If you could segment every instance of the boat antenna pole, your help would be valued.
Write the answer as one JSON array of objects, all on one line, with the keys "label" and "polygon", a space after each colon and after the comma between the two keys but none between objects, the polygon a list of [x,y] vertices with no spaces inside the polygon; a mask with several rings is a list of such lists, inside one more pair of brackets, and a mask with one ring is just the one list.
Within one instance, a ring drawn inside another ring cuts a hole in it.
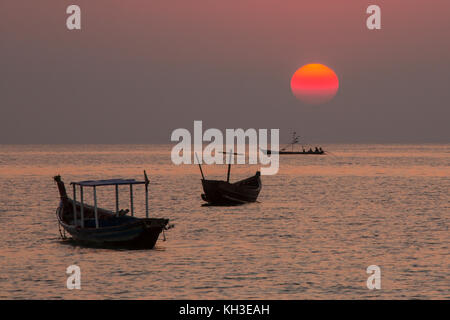
[{"label": "boat antenna pole", "polygon": [[291,142],[283,147],[284,148],[282,148],[278,151],[283,151],[287,149],[290,145],[291,146],[291,150],[293,153],[293,144],[295,144],[296,140],[295,138],[296,134],[295,130],[293,133],[293,137]]},{"label": "boat antenna pole", "polygon": [[145,202],[146,218],[150,217],[149,216],[149,212],[148,211],[149,207],[148,198],[148,190],[149,180],[145,170],[144,169],[145,185]]},{"label": "boat antenna pole", "polygon": [[293,138],[291,146],[292,153],[293,151],[294,145],[296,142],[296,133],[294,130],[293,134]]},{"label": "boat antenna pole", "polygon": [[229,182],[230,178],[231,163],[232,149],[230,149],[230,153],[228,167],[227,178],[227,182]]},{"label": "boat antenna pole", "polygon": [[202,180],[206,180],[205,179],[202,169],[201,164],[198,157],[197,153],[195,151],[195,154],[200,170],[202,176]]}]

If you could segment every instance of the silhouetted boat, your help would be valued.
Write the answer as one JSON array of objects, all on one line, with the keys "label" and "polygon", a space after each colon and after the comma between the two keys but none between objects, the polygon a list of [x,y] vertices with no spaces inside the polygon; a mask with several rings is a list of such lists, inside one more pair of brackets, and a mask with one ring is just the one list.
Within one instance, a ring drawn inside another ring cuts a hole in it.
[{"label": "silhouetted boat", "polygon": [[259,171],[258,170],[254,176],[232,183],[229,182],[230,178],[231,163],[229,163],[228,168],[227,179],[226,181],[218,180],[209,180],[205,179],[202,169],[200,162],[199,166],[202,177],[202,184],[204,192],[200,197],[210,205],[237,205],[256,201],[262,187],[262,185]]},{"label": "silhouetted boat", "polygon": [[[60,195],[60,204],[56,212],[59,224],[63,229],[71,235],[73,240],[84,244],[105,247],[114,247],[143,248],[150,249],[154,247],[161,232],[168,229],[173,226],[168,226],[169,219],[148,218],[148,187],[149,181],[144,171],[145,177],[145,181],[137,181],[133,179],[120,179],[89,181],[72,182],[73,190],[73,199],[70,199],[67,195],[64,183],[59,175],[53,178],[57,184]],[[97,207],[96,186],[115,186],[116,196],[116,212]],[[140,218],[134,217],[133,196],[133,186],[145,184],[146,208],[146,218]],[[131,216],[127,216],[128,210],[119,210],[119,200],[118,185],[129,185],[130,189],[130,200]],[[85,204],[83,200],[83,188],[92,186],[94,195],[94,206]],[[76,186],[80,187],[80,202],[76,201]]]},{"label": "silhouetted boat", "polygon": [[282,151],[280,150],[279,152],[268,150],[262,150],[267,154],[277,153],[280,154],[288,154],[292,155],[296,154],[311,155],[321,155],[325,154],[325,151],[313,151],[315,150],[307,151]]},{"label": "silhouetted boat", "polygon": [[[295,144],[299,144],[299,140],[300,136],[296,136],[296,132],[294,132],[292,142],[281,149],[277,152],[278,151],[267,150],[261,149],[264,153],[268,154],[277,153],[281,155],[322,155],[327,153],[320,147],[316,147],[314,150],[310,147],[309,150],[304,150],[306,149],[302,146],[302,151],[294,151],[294,146]],[[287,151],[289,147],[291,147],[291,151]]]}]

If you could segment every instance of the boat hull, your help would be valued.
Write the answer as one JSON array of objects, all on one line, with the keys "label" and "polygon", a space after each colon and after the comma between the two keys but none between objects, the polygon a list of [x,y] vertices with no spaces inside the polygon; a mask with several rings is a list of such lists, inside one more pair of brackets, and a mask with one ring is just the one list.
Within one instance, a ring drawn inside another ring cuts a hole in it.
[{"label": "boat hull", "polygon": [[235,183],[230,183],[225,181],[215,180],[202,180],[202,184],[204,192],[202,195],[202,199],[212,205],[237,205],[256,201],[260,192],[262,186],[259,173],[252,177]]},{"label": "boat hull", "polygon": [[58,209],[58,219],[59,223],[64,230],[71,235],[73,240],[82,244],[90,246],[103,247],[115,247],[134,248],[151,249],[155,246],[160,234],[166,227],[168,223],[168,219],[159,219],[151,218],[141,219],[127,216],[125,217],[118,217],[112,216],[107,220],[103,219],[99,220],[99,228],[95,228],[95,219],[86,219],[84,229],[77,225],[69,224],[61,218],[64,214],[64,206],[62,203]]}]

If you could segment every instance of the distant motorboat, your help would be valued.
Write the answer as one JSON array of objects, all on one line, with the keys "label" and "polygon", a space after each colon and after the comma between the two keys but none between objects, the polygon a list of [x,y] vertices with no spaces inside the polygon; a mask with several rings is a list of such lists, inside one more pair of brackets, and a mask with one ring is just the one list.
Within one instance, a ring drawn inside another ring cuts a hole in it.
[{"label": "distant motorboat", "polygon": [[[293,132],[293,137],[291,143],[282,148],[278,151],[276,151],[261,149],[261,151],[267,154],[272,154],[277,153],[281,155],[323,155],[327,153],[320,147],[315,147],[314,151],[311,147],[307,150],[302,146],[302,150],[294,150],[294,145],[299,144],[299,140],[300,136],[296,136],[296,132]],[[291,151],[287,150],[291,147]]]},{"label": "distant motorboat", "polygon": [[325,154],[325,151],[313,151],[315,150],[307,151],[281,151],[281,150],[277,152],[276,151],[266,150],[262,149],[263,152],[267,154],[277,154],[275,153],[282,154],[287,154],[294,155],[298,154],[309,155],[321,155]]},{"label": "distant motorboat", "polygon": [[[145,173],[145,181],[137,181],[133,179],[118,179],[74,182],[70,183],[73,187],[73,199],[70,199],[67,195],[64,183],[59,175],[54,177],[54,180],[57,184],[60,195],[60,204],[56,212],[57,218],[60,226],[73,237],[72,239],[83,244],[104,247],[116,247],[139,248],[150,249],[154,247],[161,232],[168,229],[173,226],[168,226],[169,219],[153,218],[148,218],[148,187],[149,181]],[[97,207],[96,186],[115,186],[116,194],[116,212]],[[146,202],[146,218],[139,218],[134,216],[133,197],[133,185],[141,185],[145,184]],[[119,210],[119,202],[118,185],[130,185],[130,200],[131,216],[128,216],[129,210]],[[92,187],[94,194],[94,206],[85,204],[83,197],[83,188]],[[76,201],[76,186],[80,187],[80,201]]]}]

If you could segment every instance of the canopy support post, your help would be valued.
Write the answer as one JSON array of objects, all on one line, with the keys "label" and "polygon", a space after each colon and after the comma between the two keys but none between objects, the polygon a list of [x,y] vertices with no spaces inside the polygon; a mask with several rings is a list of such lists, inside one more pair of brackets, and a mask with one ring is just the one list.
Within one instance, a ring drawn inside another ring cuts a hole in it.
[{"label": "canopy support post", "polygon": [[81,228],[84,228],[84,207],[83,192],[83,188],[84,187],[80,186],[80,207],[81,223]]},{"label": "canopy support post", "polygon": [[98,216],[97,199],[96,190],[96,186],[93,186],[94,202],[94,208],[95,220],[96,228],[99,228]]},{"label": "canopy support post", "polygon": [[73,204],[74,220],[74,224],[76,227],[77,223],[77,218],[76,201],[76,185],[73,185],[73,201],[72,199]]},{"label": "canopy support post", "polygon": [[116,183],[115,187],[115,191],[116,207],[116,215],[118,218],[119,214],[119,197],[118,186]]},{"label": "canopy support post", "polygon": [[130,184],[130,204],[131,216],[134,216],[134,212],[133,197],[133,186],[134,185]]}]

